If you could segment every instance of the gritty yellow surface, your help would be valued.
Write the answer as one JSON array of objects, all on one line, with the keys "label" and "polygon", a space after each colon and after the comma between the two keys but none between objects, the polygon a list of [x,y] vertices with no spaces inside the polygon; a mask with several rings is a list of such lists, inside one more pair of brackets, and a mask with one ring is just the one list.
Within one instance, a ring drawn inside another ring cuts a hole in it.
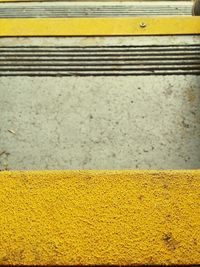
[{"label": "gritty yellow surface", "polygon": [[0,19],[0,36],[105,36],[128,35],[155,35],[178,34],[200,34],[200,17],[183,17],[147,17],[113,18],[34,18]]},{"label": "gritty yellow surface", "polygon": [[39,265],[114,264],[124,265],[161,264],[200,264],[200,171],[195,171],[52,171],[30,172],[21,171],[17,172],[0,172],[0,265],[8,265],[24,264],[29,265]]}]

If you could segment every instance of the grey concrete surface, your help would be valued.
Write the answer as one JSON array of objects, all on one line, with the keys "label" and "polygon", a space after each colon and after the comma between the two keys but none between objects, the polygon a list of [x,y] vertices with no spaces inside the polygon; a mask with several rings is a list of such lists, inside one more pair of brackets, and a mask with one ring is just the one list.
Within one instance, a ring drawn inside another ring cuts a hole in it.
[{"label": "grey concrete surface", "polygon": [[[0,77],[0,169],[97,169],[191,169],[200,167],[200,76],[191,76],[186,76],[97,77],[58,77],[54,78],[46,77]],[[93,45],[97,46],[110,45],[147,45],[200,44],[200,36],[156,36],[154,37],[112,37],[46,38],[0,38],[0,46],[50,46],[54,45],[61,46],[74,46]]]},{"label": "grey concrete surface", "polygon": [[155,77],[148,77],[66,77],[60,78],[0,77],[0,169],[143,169],[188,169],[200,167],[200,77],[194,76],[175,76]]}]

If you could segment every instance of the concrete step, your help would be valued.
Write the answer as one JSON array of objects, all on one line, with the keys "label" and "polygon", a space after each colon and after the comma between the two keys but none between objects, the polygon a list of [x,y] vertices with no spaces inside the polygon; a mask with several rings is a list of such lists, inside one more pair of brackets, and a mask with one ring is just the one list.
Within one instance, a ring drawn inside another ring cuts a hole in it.
[{"label": "concrete step", "polygon": [[178,36],[98,37],[42,37],[0,38],[0,74],[0,98],[3,99],[0,109],[1,133],[1,152],[5,151],[0,158],[1,168],[16,169],[136,169],[191,169],[200,167],[200,117],[199,106],[200,96],[199,85],[200,81],[199,36]]}]

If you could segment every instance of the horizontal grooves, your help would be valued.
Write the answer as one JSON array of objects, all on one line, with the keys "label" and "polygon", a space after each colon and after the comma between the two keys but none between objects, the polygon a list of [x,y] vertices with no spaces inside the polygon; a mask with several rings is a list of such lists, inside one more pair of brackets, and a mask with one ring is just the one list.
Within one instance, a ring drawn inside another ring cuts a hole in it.
[{"label": "horizontal grooves", "polygon": [[200,45],[173,45],[169,46],[166,45],[162,46],[92,46],[46,47],[36,46],[32,47],[28,46],[15,47],[11,46],[4,47],[0,47],[0,76],[72,76],[115,76],[120,75],[124,76],[131,75],[184,75],[189,74],[200,75]]},{"label": "horizontal grooves", "polygon": [[115,5],[104,5],[93,6],[88,5],[80,6],[69,6],[63,5],[55,6],[49,5],[51,4],[45,6],[41,5],[28,6],[16,4],[9,7],[4,7],[3,4],[0,8],[0,18],[13,18],[20,17],[24,18],[45,17],[95,17],[125,16],[158,15],[191,15],[191,4],[185,5],[176,4],[168,5],[161,5],[157,4],[151,5],[135,5],[134,3],[131,5]]}]

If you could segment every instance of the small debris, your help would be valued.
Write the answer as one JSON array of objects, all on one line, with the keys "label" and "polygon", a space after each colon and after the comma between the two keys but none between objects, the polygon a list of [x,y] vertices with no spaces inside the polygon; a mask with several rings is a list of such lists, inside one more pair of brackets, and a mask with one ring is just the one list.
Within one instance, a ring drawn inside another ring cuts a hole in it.
[{"label": "small debris", "polygon": [[17,134],[16,133],[14,130],[10,129],[8,129],[8,133],[9,132],[13,134]]},{"label": "small debris", "polygon": [[5,171],[9,170],[8,165],[8,163],[4,163],[4,171]]},{"label": "small debris", "polygon": [[6,151],[4,150],[0,152],[0,156],[3,156],[1,155],[6,154]]}]

